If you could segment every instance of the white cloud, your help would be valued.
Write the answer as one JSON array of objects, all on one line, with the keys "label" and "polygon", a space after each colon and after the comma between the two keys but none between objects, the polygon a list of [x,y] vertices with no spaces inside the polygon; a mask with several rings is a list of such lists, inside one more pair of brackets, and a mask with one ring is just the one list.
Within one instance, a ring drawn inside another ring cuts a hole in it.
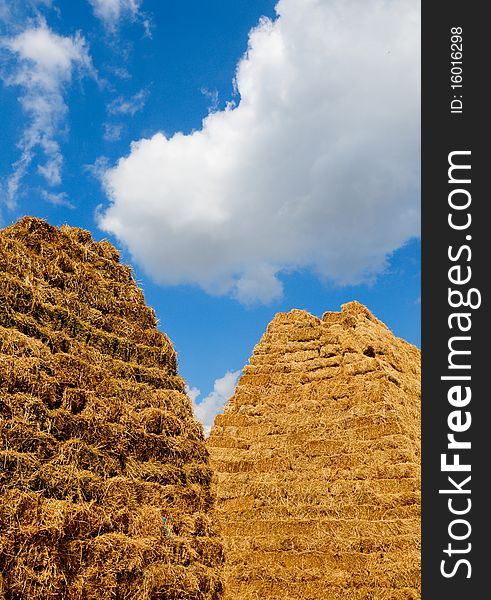
[{"label": "white cloud", "polygon": [[201,390],[195,387],[190,388],[186,385],[186,392],[190,399],[194,402],[198,397],[201,393]]},{"label": "white cloud", "polygon": [[45,179],[49,185],[58,185],[61,181],[61,174],[63,159],[57,137],[62,129],[68,108],[64,99],[65,88],[71,81],[74,69],[84,73],[94,74],[90,57],[83,37],[78,33],[71,37],[63,37],[51,31],[45,23],[41,22],[37,27],[27,29],[14,37],[8,38],[2,42],[2,46],[8,50],[12,60],[2,75],[6,85],[18,87],[21,91],[18,99],[28,120],[21,139],[18,144],[22,156],[13,164],[13,173],[8,181],[7,202],[10,206],[15,206],[15,199],[21,180],[27,172],[38,148],[44,155],[46,163],[38,165],[38,171]]},{"label": "white cloud", "polygon": [[215,416],[223,411],[225,405],[228,400],[234,393],[241,371],[228,371],[223,377],[215,380],[213,390],[210,394],[200,401],[198,399],[201,392],[196,388],[187,388],[187,393],[193,402],[196,418],[203,424],[205,435],[210,432]]},{"label": "white cloud", "polygon": [[0,0],[0,20],[3,21],[7,20],[9,18],[10,12],[9,7],[6,1],[7,0]]},{"label": "white cloud", "polygon": [[101,20],[109,31],[114,31],[123,17],[128,17],[134,20],[138,16],[141,3],[141,0],[89,0],[95,16]]},{"label": "white cloud", "polygon": [[115,99],[109,104],[107,109],[110,114],[121,114],[133,116],[144,108],[147,96],[147,92],[145,90],[141,90],[129,98],[124,98],[124,96],[120,96]]},{"label": "white cloud", "polygon": [[365,282],[385,268],[388,255],[419,232],[419,68],[420,62],[419,3],[411,0],[280,0],[277,5],[278,18],[273,22],[264,18],[250,34],[248,51],[237,66],[236,88],[241,100],[205,117],[201,130],[167,137],[161,132],[132,144],[130,153],[104,174],[103,183],[111,204],[99,217],[100,226],[126,243],[134,259],[160,284],[197,284],[212,294],[231,294],[243,302],[268,301],[281,296],[280,273],[306,268],[341,284]]},{"label": "white cloud", "polygon": [[75,206],[69,199],[66,192],[55,193],[49,192],[45,190],[42,190],[41,193],[42,198],[51,204],[55,206],[65,206],[74,210]]},{"label": "white cloud", "polygon": [[0,20],[7,24],[9,26],[17,26],[31,14],[39,14],[38,6],[50,8],[52,4],[52,0],[0,0]]},{"label": "white cloud", "polygon": [[131,75],[127,69],[123,67],[113,67],[112,70],[115,75],[119,78],[123,80],[126,80],[131,79]]},{"label": "white cloud", "polygon": [[210,90],[203,86],[200,90],[203,95],[208,98],[209,102],[208,111],[210,112],[214,112],[217,110],[219,103],[219,95],[218,90]]},{"label": "white cloud", "polygon": [[[100,180],[104,175],[108,168],[109,164],[109,159],[104,156],[99,156],[93,164],[87,164],[83,165],[84,170],[94,177],[96,179]],[[101,208],[101,206],[99,205],[96,210],[96,218]]]},{"label": "white cloud", "polygon": [[104,131],[103,132],[103,136],[104,140],[109,141],[118,141],[121,137],[123,130],[123,124],[104,123],[103,127]]}]

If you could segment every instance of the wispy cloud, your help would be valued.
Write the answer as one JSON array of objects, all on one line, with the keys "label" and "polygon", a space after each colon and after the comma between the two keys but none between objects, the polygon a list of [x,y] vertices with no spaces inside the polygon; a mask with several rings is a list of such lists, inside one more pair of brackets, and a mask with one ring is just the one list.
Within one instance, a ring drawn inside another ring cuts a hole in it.
[{"label": "wispy cloud", "polygon": [[103,126],[103,139],[110,142],[114,141],[118,141],[121,137],[124,128],[122,124],[104,123]]},{"label": "wispy cloud", "polygon": [[[123,19],[128,18],[133,21],[142,16],[140,10],[142,0],[88,0],[92,8],[95,16],[101,20],[108,31],[113,32],[117,29]],[[148,20],[143,18],[142,21],[146,31],[149,26],[144,23]]]},{"label": "wispy cloud", "polygon": [[65,99],[66,88],[71,82],[74,70],[83,75],[96,76],[85,40],[80,33],[67,37],[55,34],[42,19],[37,26],[29,28],[16,36],[4,39],[1,44],[8,56],[7,64],[1,73],[4,84],[21,90],[18,99],[27,118],[27,124],[18,145],[21,152],[19,159],[13,165],[13,172],[7,183],[7,203],[10,207],[14,206],[21,179],[26,175],[38,149],[44,157],[44,164],[38,164],[37,169],[49,185],[54,186],[60,184],[63,159],[58,138],[66,125],[65,120],[68,109]]},{"label": "wispy cloud", "polygon": [[41,195],[44,200],[55,206],[64,206],[71,209],[75,209],[75,205],[69,200],[68,195],[64,192],[57,193],[49,192],[46,190],[42,190]]},{"label": "wispy cloud", "polygon": [[186,390],[193,403],[194,408],[197,419],[203,424],[205,435],[210,432],[215,416],[223,411],[225,405],[228,400],[234,393],[241,371],[227,371],[224,376],[215,380],[213,391],[201,400],[199,400],[200,390],[194,387]]},{"label": "wispy cloud", "polygon": [[99,156],[95,161],[95,162],[91,164],[87,164],[83,165],[83,169],[93,177],[100,180],[103,175],[107,169],[109,165],[109,159],[105,156]]},{"label": "wispy cloud", "polygon": [[219,105],[219,94],[217,90],[210,90],[203,86],[200,90],[203,95],[208,98],[210,103],[208,107],[209,112],[215,112]]},{"label": "wispy cloud", "polygon": [[8,5],[6,1],[7,0],[0,0],[0,21],[4,21],[8,19],[10,13]]},{"label": "wispy cloud", "polygon": [[112,67],[112,71],[119,79],[126,80],[131,79],[131,75],[128,70],[124,67],[114,67],[113,69]]},{"label": "wispy cloud", "polygon": [[147,91],[142,89],[131,97],[127,98],[120,96],[116,98],[108,105],[107,110],[110,115],[128,115],[133,116],[144,108],[147,96]]},{"label": "wispy cloud", "polygon": [[20,28],[25,28],[26,19],[33,16],[41,16],[41,9],[50,9],[53,4],[53,0],[0,0],[0,22],[6,23],[9,27]]}]

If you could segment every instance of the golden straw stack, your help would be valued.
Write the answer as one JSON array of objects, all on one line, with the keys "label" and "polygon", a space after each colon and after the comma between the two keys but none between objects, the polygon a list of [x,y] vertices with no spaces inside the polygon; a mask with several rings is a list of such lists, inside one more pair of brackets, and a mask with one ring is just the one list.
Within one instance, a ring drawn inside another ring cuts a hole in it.
[{"label": "golden straw stack", "polygon": [[154,312],[147,307],[128,267],[120,264],[118,252],[107,242],[95,243],[87,231],[66,227],[58,229],[40,220],[28,217],[0,232],[0,598],[11,600],[92,600],[215,599],[221,597],[222,548],[210,516],[212,505],[210,489],[211,472],[201,427],[196,421],[177,370],[176,354],[168,338],[157,330]]},{"label": "golden straw stack", "polygon": [[420,350],[396,337],[361,304],[354,302],[344,305],[341,313],[326,313],[321,320],[299,309],[275,317],[257,346],[223,414],[217,417],[207,444],[212,458],[219,516],[226,554],[225,587],[229,600],[267,599],[272,600],[415,600],[420,596]]}]

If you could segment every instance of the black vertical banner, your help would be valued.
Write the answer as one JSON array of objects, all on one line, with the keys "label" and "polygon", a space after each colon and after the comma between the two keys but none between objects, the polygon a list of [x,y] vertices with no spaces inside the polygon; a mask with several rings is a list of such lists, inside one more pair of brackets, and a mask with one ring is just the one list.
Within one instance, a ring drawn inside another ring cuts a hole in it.
[{"label": "black vertical banner", "polygon": [[448,0],[444,2],[422,2],[422,212],[423,228],[422,305],[423,407],[422,424],[423,506],[422,529],[422,578],[423,600],[488,598],[491,500],[488,490],[491,479],[491,422],[488,417],[491,370],[489,296],[491,226],[490,153],[487,140],[491,135],[489,114],[491,102],[486,98],[490,68],[490,26],[485,14],[485,3]]}]

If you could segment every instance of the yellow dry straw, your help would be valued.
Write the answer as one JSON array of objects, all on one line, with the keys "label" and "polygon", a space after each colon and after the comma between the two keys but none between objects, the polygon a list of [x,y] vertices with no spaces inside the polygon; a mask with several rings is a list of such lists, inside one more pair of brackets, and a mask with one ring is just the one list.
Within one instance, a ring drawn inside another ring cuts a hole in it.
[{"label": "yellow dry straw", "polygon": [[195,421],[182,379],[178,376],[176,355],[168,338],[157,330],[154,312],[146,306],[129,268],[119,263],[119,254],[108,242],[93,242],[88,232],[67,227],[58,229],[40,220],[28,217],[0,232],[0,525],[0,598],[15,600],[90,600],[217,599],[222,596],[221,569],[224,554],[211,515],[213,500],[210,490],[211,474],[201,426]]},{"label": "yellow dry straw", "polygon": [[326,313],[322,320],[299,310],[277,315],[258,344],[223,414],[216,417],[207,445],[212,458],[218,512],[225,549],[225,583],[227,599],[301,600],[415,600],[420,598],[420,398],[420,353],[416,348],[397,338],[362,305],[355,302],[344,305],[341,313]]}]

